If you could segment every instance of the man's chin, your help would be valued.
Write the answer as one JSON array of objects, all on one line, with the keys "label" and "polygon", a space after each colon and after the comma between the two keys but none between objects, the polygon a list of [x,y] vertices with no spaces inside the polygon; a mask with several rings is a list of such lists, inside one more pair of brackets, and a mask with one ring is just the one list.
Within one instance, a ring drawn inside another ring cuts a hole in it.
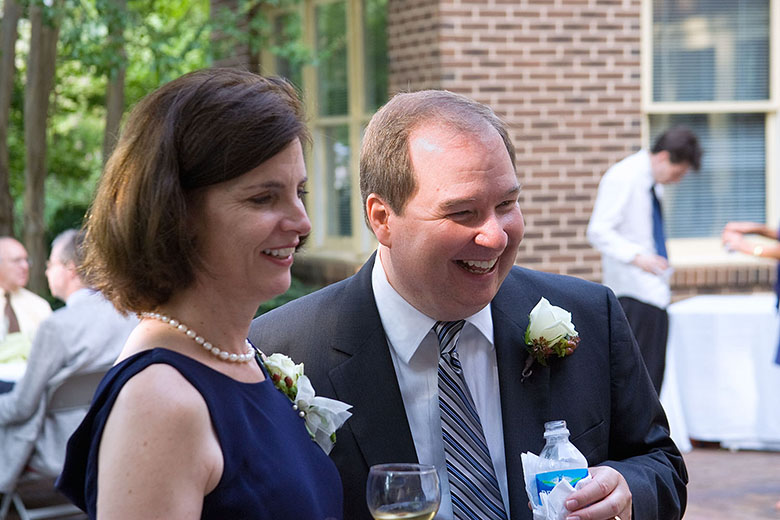
[{"label": "man's chin", "polygon": [[444,321],[451,321],[464,319],[477,313],[488,305],[489,305],[495,295],[493,291],[492,296],[482,295],[477,295],[473,293],[466,294],[455,297],[450,300],[451,304],[439,310],[442,317],[436,317],[436,319]]}]

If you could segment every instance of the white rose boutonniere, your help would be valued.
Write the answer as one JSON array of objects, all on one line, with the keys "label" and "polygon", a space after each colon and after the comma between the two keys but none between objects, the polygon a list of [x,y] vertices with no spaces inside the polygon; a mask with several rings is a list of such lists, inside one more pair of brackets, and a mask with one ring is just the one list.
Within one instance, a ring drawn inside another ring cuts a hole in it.
[{"label": "white rose boutonniere", "polygon": [[296,364],[287,356],[277,353],[270,356],[261,355],[265,366],[275,386],[291,400],[294,400],[297,392],[297,382],[299,377],[303,374],[304,368],[303,364]]},{"label": "white rose boutonniere", "polygon": [[289,398],[294,408],[305,421],[306,428],[313,441],[317,443],[326,454],[330,453],[336,441],[335,431],[344,424],[351,414],[348,410],[352,406],[337,400],[317,396],[309,379],[304,373],[304,364],[296,364],[287,356],[277,353],[270,356],[261,353],[261,357],[275,387]]},{"label": "white rose boutonniere", "polygon": [[525,341],[529,355],[522,375],[523,381],[532,374],[531,367],[535,361],[546,367],[548,357],[555,355],[562,357],[572,354],[577,347],[580,340],[579,336],[571,320],[571,313],[559,307],[551,305],[543,296],[529,314],[529,323],[525,335]]}]

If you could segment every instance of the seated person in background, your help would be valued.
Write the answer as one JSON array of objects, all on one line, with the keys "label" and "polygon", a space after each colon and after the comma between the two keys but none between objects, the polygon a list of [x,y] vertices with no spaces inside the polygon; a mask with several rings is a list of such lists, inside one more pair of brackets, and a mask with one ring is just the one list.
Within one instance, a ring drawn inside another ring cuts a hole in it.
[{"label": "seated person in background", "polygon": [[0,492],[8,491],[28,463],[32,469],[54,477],[61,471],[67,439],[83,418],[84,413],[79,411],[46,416],[46,402],[50,389],[76,372],[112,365],[118,355],[125,340],[137,323],[137,318],[121,316],[101,294],[87,287],[78,272],[81,234],[75,230],[67,230],[54,239],[46,273],[51,293],[66,302],[66,306],[59,309],[41,323],[34,338],[24,375],[9,393],[0,394]]},{"label": "seated person in background", "polygon": [[[24,337],[24,355],[28,352],[29,345],[40,323],[51,314],[51,308],[46,300],[24,288],[29,279],[29,263],[27,251],[23,245],[12,237],[2,236],[0,242],[0,362],[8,361],[8,356],[13,356],[16,352],[7,352],[3,355],[3,347],[17,345]],[[0,392],[9,390],[6,385],[0,385]]]}]

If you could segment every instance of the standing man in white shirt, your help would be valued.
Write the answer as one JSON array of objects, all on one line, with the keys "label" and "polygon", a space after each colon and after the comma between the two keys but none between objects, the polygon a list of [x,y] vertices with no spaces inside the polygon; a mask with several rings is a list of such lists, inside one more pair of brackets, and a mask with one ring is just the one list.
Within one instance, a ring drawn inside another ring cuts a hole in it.
[{"label": "standing man in white shirt", "polygon": [[650,151],[643,149],[613,165],[601,179],[593,212],[587,230],[587,239],[601,253],[603,282],[615,292],[632,328],[656,391],[660,393],[665,365],[665,356],[668,330],[668,315],[666,309],[670,302],[670,282],[671,270],[666,249],[660,200],[663,196],[663,185],[679,182],[690,169],[699,170],[702,152],[696,135],[686,127],[679,126],[669,129],[659,136]]}]

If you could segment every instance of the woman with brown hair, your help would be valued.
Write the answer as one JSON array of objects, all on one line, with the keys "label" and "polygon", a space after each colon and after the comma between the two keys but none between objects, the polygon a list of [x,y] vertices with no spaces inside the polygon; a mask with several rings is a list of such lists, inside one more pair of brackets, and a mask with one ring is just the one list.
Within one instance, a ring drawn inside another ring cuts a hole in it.
[{"label": "woman with brown hair", "polygon": [[274,518],[339,519],[342,514],[340,475],[324,452],[311,440],[303,421],[288,399],[277,391],[246,336],[258,304],[288,290],[293,255],[311,229],[302,201],[306,177],[301,144],[308,138],[296,92],[285,81],[228,69],[195,71],[168,83],[142,100],[131,114],[119,142],[104,171],[87,222],[85,271],[88,279],[122,311],[136,313],[143,319],[129,338],[117,362],[100,385],[88,415],[69,443],[65,468],[57,485],[93,519],[267,519]]}]

